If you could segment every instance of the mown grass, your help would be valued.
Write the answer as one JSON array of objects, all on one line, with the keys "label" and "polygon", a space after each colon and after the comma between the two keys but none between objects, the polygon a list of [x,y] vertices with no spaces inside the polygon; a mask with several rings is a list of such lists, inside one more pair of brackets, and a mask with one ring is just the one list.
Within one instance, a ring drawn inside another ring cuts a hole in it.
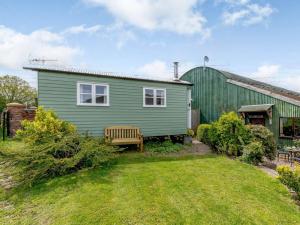
[{"label": "mown grass", "polygon": [[95,224],[214,224],[218,225],[251,224],[259,224],[266,225],[282,224],[293,225],[300,224],[300,210],[293,202],[286,188],[278,181],[268,176],[253,166],[245,164],[222,157],[212,155],[187,157],[146,156],[139,154],[122,154],[115,164],[108,168],[85,171],[79,173],[57,178],[50,181],[41,183],[29,189],[20,189],[12,191],[2,198],[13,204],[14,208],[0,210],[0,224]]}]

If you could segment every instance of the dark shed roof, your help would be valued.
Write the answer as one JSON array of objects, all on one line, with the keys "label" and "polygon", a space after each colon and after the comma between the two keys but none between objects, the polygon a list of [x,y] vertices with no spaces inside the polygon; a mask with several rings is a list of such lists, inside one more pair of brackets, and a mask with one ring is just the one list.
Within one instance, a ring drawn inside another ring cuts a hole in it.
[{"label": "dark shed roof", "polygon": [[258,81],[229,72],[220,70],[217,71],[219,71],[225,76],[229,79],[239,82],[249,85],[268,91],[272,92],[272,93],[281,95],[295,100],[300,101],[300,93],[283,88],[275,86],[262,82]]}]

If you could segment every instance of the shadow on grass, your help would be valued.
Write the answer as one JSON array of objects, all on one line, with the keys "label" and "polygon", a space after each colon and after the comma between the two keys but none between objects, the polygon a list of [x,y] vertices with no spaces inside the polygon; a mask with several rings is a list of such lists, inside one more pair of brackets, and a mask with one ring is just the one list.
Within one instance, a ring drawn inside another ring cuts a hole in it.
[{"label": "shadow on grass", "polygon": [[37,197],[41,195],[46,194],[50,192],[56,193],[57,191],[61,193],[70,191],[74,191],[74,189],[80,189],[81,185],[96,184],[111,184],[113,181],[113,176],[122,173],[122,169],[123,165],[129,164],[146,163],[165,162],[170,161],[192,160],[203,159],[215,158],[218,156],[213,154],[192,156],[193,155],[185,156],[171,156],[158,154],[152,155],[147,155],[143,153],[131,153],[121,153],[117,158],[113,160],[108,164],[101,166],[103,167],[92,169],[87,169],[79,171],[78,172],[47,180],[41,181],[37,183],[31,187],[25,186],[20,186],[10,191],[6,194],[6,198],[9,198],[13,196],[17,203],[21,203],[27,200],[28,197]]},{"label": "shadow on grass", "polygon": [[152,153],[154,154],[148,153],[135,153],[132,152],[128,153],[121,153],[117,160],[117,164],[128,164],[147,163],[165,161],[178,161],[185,160],[183,161],[190,160],[196,160],[201,159],[214,158],[218,157],[218,155],[211,153],[212,154],[198,155],[180,155],[168,154]]}]

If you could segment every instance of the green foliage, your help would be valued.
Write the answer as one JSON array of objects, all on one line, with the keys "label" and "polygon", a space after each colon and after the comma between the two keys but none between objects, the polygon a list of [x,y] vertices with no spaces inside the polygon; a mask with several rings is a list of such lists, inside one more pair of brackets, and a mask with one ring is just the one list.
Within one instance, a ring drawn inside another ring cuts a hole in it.
[{"label": "green foliage", "polygon": [[300,166],[298,165],[296,165],[296,167],[294,171],[288,166],[279,166],[277,167],[277,171],[279,175],[279,180],[288,187],[297,193],[299,199],[300,197]]},{"label": "green foliage", "polygon": [[81,136],[77,134],[68,134],[57,140],[50,140],[46,143],[35,145],[28,145],[29,150],[26,153],[14,155],[14,160],[22,169],[19,175],[21,183],[30,184],[30,185],[42,179],[55,177],[71,173],[84,168],[90,168],[99,166],[110,161],[115,156],[114,153],[119,150],[115,147],[105,144],[104,140],[99,138],[86,136]]},{"label": "green foliage", "polygon": [[0,112],[5,108],[6,104],[14,102],[31,105],[35,105],[36,91],[35,89],[30,86],[28,82],[16,76],[11,76],[5,75],[7,76],[0,76]]},{"label": "green foliage", "polygon": [[248,143],[250,139],[249,132],[241,118],[237,114],[233,112],[228,112],[230,113],[225,113],[220,117],[218,121],[217,121],[212,124],[212,130],[210,133],[211,142],[217,150],[218,152],[236,156],[241,155],[242,153],[243,146]]},{"label": "green foliage", "polygon": [[294,146],[298,148],[300,147],[300,139],[295,139],[294,141],[293,139]]},{"label": "green foliage", "polygon": [[25,142],[31,144],[29,145],[44,144],[53,141],[58,141],[66,135],[72,134],[76,134],[76,127],[70,123],[59,119],[55,113],[51,110],[47,111],[42,108],[43,107],[38,107],[34,121],[30,121],[26,120],[22,121],[22,125],[23,129],[17,131],[16,137],[24,140]]},{"label": "green foliage", "polygon": [[251,139],[254,141],[258,141],[262,143],[264,151],[264,156],[271,160],[274,160],[276,156],[276,154],[277,148],[275,139],[273,133],[267,128],[261,125],[249,125],[247,126],[249,130],[251,135]]},{"label": "green foliage", "polygon": [[65,121],[59,119],[53,111],[47,111],[40,107],[37,110],[35,120],[31,122],[26,120],[22,122],[23,129],[17,132],[17,138],[23,140],[27,145],[28,150],[26,152],[15,154],[8,154],[14,163],[17,163],[22,169],[19,175],[21,183],[32,184],[39,180],[64,175],[85,168],[97,167],[104,164],[114,157],[116,151],[119,149],[117,148],[106,144],[103,139],[87,136],[83,136],[78,134],[74,125]]},{"label": "green foliage", "polygon": [[149,142],[145,143],[145,151],[152,152],[162,153],[177,152],[183,149],[183,145],[181,144],[176,143],[174,144],[171,140],[167,140],[163,142]]},{"label": "green foliage", "polygon": [[202,142],[206,144],[209,144],[210,143],[209,132],[212,126],[211,124],[200,124],[197,129],[197,139]]},{"label": "green foliage", "polygon": [[243,151],[242,160],[248,163],[252,164],[257,165],[261,162],[263,161],[264,149],[264,148],[261,142],[257,141],[254,141],[248,144],[249,145],[244,146]]},{"label": "green foliage", "polygon": [[191,129],[187,129],[187,135],[190,136],[194,136],[195,134],[195,132]]},{"label": "green foliage", "polygon": [[[224,113],[218,120],[211,124],[202,124],[198,126],[197,133],[197,138],[204,143],[210,145],[212,149],[220,153],[224,153],[228,155],[238,156],[242,156],[246,160],[252,161],[256,163],[262,160],[259,158],[264,156],[271,160],[275,158],[277,149],[275,139],[273,133],[265,127],[256,125],[245,125],[243,121],[237,114],[233,112]],[[244,148],[247,151],[244,155],[243,153]],[[262,145],[262,148],[259,146]]]}]

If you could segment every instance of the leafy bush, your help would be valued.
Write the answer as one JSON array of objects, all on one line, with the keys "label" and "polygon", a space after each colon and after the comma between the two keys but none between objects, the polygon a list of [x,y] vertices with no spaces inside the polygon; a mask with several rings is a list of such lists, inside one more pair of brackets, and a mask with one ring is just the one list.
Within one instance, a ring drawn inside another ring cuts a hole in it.
[{"label": "leafy bush", "polygon": [[52,111],[45,111],[42,107],[38,107],[36,113],[35,120],[31,122],[27,120],[22,121],[22,130],[17,130],[17,138],[20,138],[31,145],[39,144],[43,144],[48,142],[60,140],[62,138],[66,135],[72,134],[76,134],[76,127],[70,123],[59,119],[56,114]]},{"label": "leafy bush", "polygon": [[300,197],[300,167],[298,164],[293,172],[289,166],[279,166],[277,167],[277,171],[279,175],[279,180],[288,187],[297,193],[299,199]]},{"label": "leafy bush", "polygon": [[249,125],[247,126],[249,130],[251,135],[251,139],[254,141],[258,141],[262,143],[264,151],[264,156],[271,160],[274,160],[276,156],[276,154],[277,148],[275,139],[273,133],[267,128],[261,125]]},{"label": "leafy bush", "polygon": [[187,129],[187,135],[190,136],[194,136],[195,134],[195,132],[191,129]]},{"label": "leafy bush", "polygon": [[105,144],[104,140],[99,138],[86,136],[81,136],[77,134],[70,134],[65,136],[64,136],[58,141],[53,140],[39,145],[31,145],[27,154],[16,158],[17,162],[22,168],[22,172],[20,175],[22,182],[31,184],[41,179],[54,177],[64,175],[85,168],[89,168],[96,167],[108,162],[116,155],[114,153],[119,150],[115,147]]},{"label": "leafy bush", "polygon": [[164,153],[175,152],[179,151],[183,149],[183,145],[181,144],[176,143],[174,144],[171,140],[167,140],[163,142],[151,142],[145,143],[145,151],[151,152]]},{"label": "leafy bush", "polygon": [[294,141],[293,139],[294,146],[298,148],[300,147],[300,140],[299,139],[295,139]]},{"label": "leafy bush", "polygon": [[255,141],[248,144],[249,145],[244,146],[243,151],[242,159],[246,162],[251,164],[258,165],[258,163],[262,162],[263,161],[264,149],[264,148],[261,142],[257,141]]},{"label": "leafy bush", "polygon": [[212,126],[211,124],[200,124],[197,129],[197,139],[202,142],[206,144],[209,144],[210,143],[209,132]]},{"label": "leafy bush", "polygon": [[217,121],[212,124],[212,130],[210,133],[210,138],[212,139],[211,143],[214,145],[218,152],[237,156],[242,154],[242,149],[245,144],[249,143],[250,139],[249,132],[243,121],[237,114],[233,112],[228,112],[230,113],[225,113],[220,117],[218,121]]},{"label": "leafy bush", "polygon": [[31,184],[41,179],[54,177],[66,174],[85,168],[97,167],[106,163],[115,156],[114,152],[118,151],[118,148],[106,144],[104,139],[96,138],[97,137],[83,136],[77,133],[75,125],[59,119],[53,111],[47,111],[40,107],[37,110],[35,120],[31,122],[27,121],[22,121],[23,129],[17,132],[17,137],[23,140],[27,145],[28,150],[25,152],[17,154],[11,154],[10,156],[14,162],[18,164],[22,169],[19,175],[22,183],[27,183]]}]

